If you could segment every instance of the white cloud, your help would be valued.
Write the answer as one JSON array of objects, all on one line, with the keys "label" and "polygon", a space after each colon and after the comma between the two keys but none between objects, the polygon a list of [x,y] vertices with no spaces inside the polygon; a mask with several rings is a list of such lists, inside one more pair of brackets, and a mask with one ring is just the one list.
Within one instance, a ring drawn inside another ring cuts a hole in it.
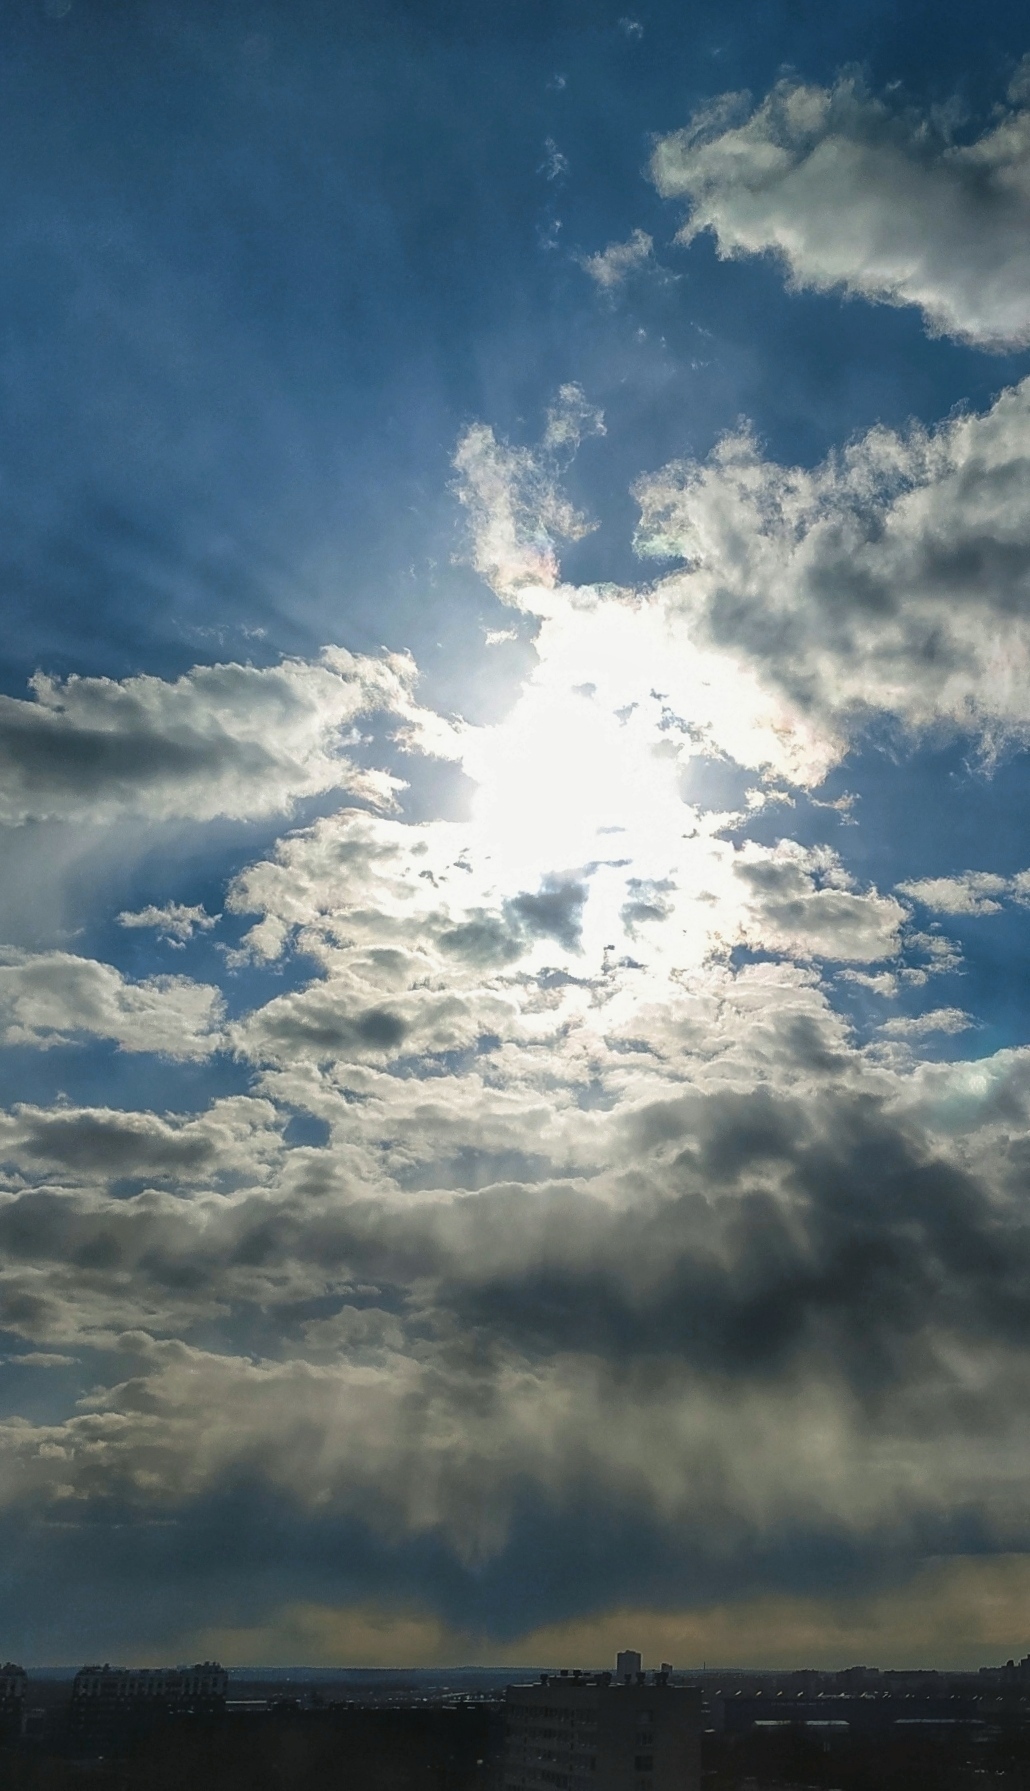
[{"label": "white cloud", "polygon": [[549,137],[544,141],[545,159],[540,170],[545,176],[548,181],[554,181],[563,177],[568,171],[568,161],[566,156],[562,153],[553,139]]},{"label": "white cloud", "polygon": [[475,424],[464,434],[455,456],[458,497],[469,513],[473,564],[489,585],[508,600],[535,613],[538,602],[557,580],[556,539],[579,540],[593,527],[559,491],[555,466],[530,451],[499,442],[488,425]]},{"label": "white cloud", "polygon": [[[539,618],[540,681],[554,683],[561,659],[568,659],[570,688],[597,685],[601,651],[603,686],[624,690],[620,705],[640,725],[641,705],[664,693],[664,749],[684,757],[723,754],[777,782],[815,787],[875,716],[887,716],[913,732],[948,730],[978,738],[987,757],[1030,734],[1030,528],[1022,495],[1024,463],[1030,451],[1030,381],[1005,391],[985,413],[953,417],[934,430],[874,428],[813,469],[784,467],[766,459],[747,430],[725,437],[705,462],[674,462],[638,482],[640,551],[686,564],[645,589],[566,585],[561,580],[557,543],[580,537],[589,526],[563,495],[553,454],[509,447],[480,426],[466,433],[456,458],[459,493],[470,515],[472,561],[502,600]],[[585,668],[571,676],[574,654]]]},{"label": "white cloud", "polygon": [[582,387],[573,381],[560,387],[556,400],[548,409],[542,444],[546,451],[574,454],[584,439],[593,436],[603,436],[606,432],[603,411],[588,401]]},{"label": "white cloud", "polygon": [[902,1038],[919,1038],[935,1033],[947,1035],[953,1035],[966,1030],[975,1024],[972,1018],[964,1011],[955,1007],[937,1008],[919,1016],[893,1018],[883,1023],[880,1030],[888,1036]]},{"label": "white cloud", "polygon": [[224,1003],[217,988],[179,976],[159,976],[132,983],[111,965],[59,951],[34,954],[0,950],[0,1022],[4,1043],[46,1047],[89,1036],[116,1041],[122,1051],[154,1052],[180,1059],[205,1058],[217,1047]]},{"label": "white cloud", "polygon": [[317,662],[286,660],[266,669],[236,664],[200,666],[171,683],[146,674],[123,680],[73,676],[62,682],[38,674],[32,681],[34,701],[0,696],[0,821],[17,822],[30,818],[106,821],[126,812],[145,815],[148,819],[242,817],[288,809],[297,798],[339,786],[389,807],[396,782],[381,772],[362,770],[347,756],[345,731],[362,715],[382,710],[394,717],[405,740],[426,747],[423,726],[432,728],[438,744],[443,736],[442,723],[419,709],[412,696],[416,668],[404,657],[361,658],[337,648],[326,648]]},{"label": "white cloud", "polygon": [[1001,912],[1002,903],[996,898],[1009,892],[1011,880],[991,873],[968,871],[957,876],[917,879],[898,884],[897,889],[935,911],[955,915],[981,915]]},{"label": "white cloud", "polygon": [[786,840],[773,850],[746,843],[735,865],[736,875],[749,891],[749,910],[742,927],[745,939],[764,949],[779,949],[798,956],[872,962],[895,956],[900,946],[900,929],[907,913],[900,902],[873,892],[857,893],[835,854],[824,848],[806,849]]},{"label": "white cloud", "polygon": [[653,251],[653,238],[641,229],[635,229],[627,241],[610,243],[605,249],[583,259],[582,265],[602,290],[611,291],[630,275],[651,261]]},{"label": "white cloud", "polygon": [[893,972],[883,971],[872,973],[846,968],[839,972],[838,980],[851,983],[867,989],[872,993],[888,999],[896,997],[898,990],[898,978]]},{"label": "white cloud", "polygon": [[831,89],[785,79],[751,112],[747,95],[726,94],[696,116],[689,127],[660,139],[652,160],[653,179],[664,197],[686,200],[692,209],[678,239],[685,242],[710,229],[723,257],[772,251],[784,260],[794,285],[824,291],[837,290],[892,304],[919,306],[929,329],[989,348],[1020,347],[1030,342],[1030,114],[1021,88],[980,136],[969,142],[956,142],[948,111],[920,114],[896,99],[877,100],[852,79],[841,79]]},{"label": "white cloud", "polygon": [[875,714],[895,717],[910,730],[946,729],[980,736],[988,753],[1008,741],[1030,738],[1030,523],[1023,493],[1030,434],[1030,381],[1003,392],[987,412],[956,417],[933,431],[873,429],[811,471],[768,462],[747,432],[727,437],[705,463],[676,462],[638,483],[641,551],[685,560],[687,569],[664,578],[654,598],[693,645],[751,667],[762,685],[781,694],[785,707],[782,721],[802,762],[784,775],[813,782]]},{"label": "white cloud", "polygon": [[989,872],[967,871],[960,874],[946,877],[915,879],[897,885],[898,890],[934,911],[956,915],[988,915],[1002,912],[1003,898],[1008,897],[1022,906],[1030,905],[1030,872],[1022,871],[1010,878]]},{"label": "white cloud", "polygon": [[123,911],[117,916],[118,924],[129,929],[155,929],[174,942],[185,944],[196,931],[208,931],[215,926],[217,917],[208,914],[202,905],[188,905],[170,902],[160,906],[151,904],[138,911]]}]

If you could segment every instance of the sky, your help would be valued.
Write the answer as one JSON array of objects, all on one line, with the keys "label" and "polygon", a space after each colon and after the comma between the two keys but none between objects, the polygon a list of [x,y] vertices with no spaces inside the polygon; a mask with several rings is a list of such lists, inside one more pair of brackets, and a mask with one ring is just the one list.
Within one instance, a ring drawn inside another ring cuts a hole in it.
[{"label": "sky", "polygon": [[1030,1649],[1030,45],[1024,7],[896,0],[646,0],[346,0],[9,0],[0,17],[0,1562],[1,1654],[39,1665],[219,1657],[230,1663],[599,1665],[628,1645],[654,1664],[979,1666]]}]

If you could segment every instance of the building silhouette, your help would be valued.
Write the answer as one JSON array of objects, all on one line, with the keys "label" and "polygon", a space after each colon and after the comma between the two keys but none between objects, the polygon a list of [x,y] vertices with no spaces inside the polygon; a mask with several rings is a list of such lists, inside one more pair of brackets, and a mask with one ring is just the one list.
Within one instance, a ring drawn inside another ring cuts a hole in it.
[{"label": "building silhouette", "polygon": [[26,1669],[9,1661],[0,1666],[0,1737],[6,1739],[20,1734],[22,1725],[27,1681]]},{"label": "building silhouette", "polygon": [[700,1741],[702,1725],[702,1695],[699,1688],[671,1684],[669,1667],[649,1675],[628,1664],[641,1658],[628,1651],[617,1656],[621,1674],[568,1672],[541,1675],[540,1683],[508,1686],[505,1698],[505,1743],[502,1784],[505,1791],[634,1791],[698,1791],[700,1784]]},{"label": "building silhouette", "polygon": [[219,1663],[210,1661],[176,1668],[114,1668],[107,1664],[86,1666],[75,1675],[69,1711],[69,1737],[72,1742],[93,1749],[143,1733],[161,1721],[176,1716],[215,1714],[224,1711],[229,1675]]}]

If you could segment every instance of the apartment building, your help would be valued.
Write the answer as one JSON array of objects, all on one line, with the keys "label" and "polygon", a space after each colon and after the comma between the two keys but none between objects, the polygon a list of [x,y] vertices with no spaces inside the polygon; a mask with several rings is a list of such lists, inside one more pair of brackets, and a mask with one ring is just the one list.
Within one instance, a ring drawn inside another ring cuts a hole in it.
[{"label": "apartment building", "polygon": [[69,1715],[70,1734],[85,1741],[103,1741],[124,1731],[133,1731],[171,1714],[211,1712],[224,1708],[228,1682],[227,1672],[219,1663],[210,1661],[176,1668],[115,1668],[108,1665],[90,1665],[80,1670],[74,1679]]},{"label": "apartment building", "polygon": [[[700,1791],[701,1689],[671,1684],[669,1667],[649,1675],[641,1670],[625,1670],[621,1674],[569,1672],[542,1675],[539,1683],[507,1687],[503,1791]],[[619,1666],[640,1658],[628,1653],[619,1656]]]}]

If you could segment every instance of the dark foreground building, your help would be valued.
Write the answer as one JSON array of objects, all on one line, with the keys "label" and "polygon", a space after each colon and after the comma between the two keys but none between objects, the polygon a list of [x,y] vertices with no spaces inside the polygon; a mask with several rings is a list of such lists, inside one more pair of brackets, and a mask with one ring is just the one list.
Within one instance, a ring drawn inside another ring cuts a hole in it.
[{"label": "dark foreground building", "polygon": [[1,1791],[496,1791],[495,1765],[499,1749],[500,1708],[479,1704],[444,1707],[353,1708],[342,1706],[301,1709],[285,1701],[263,1712],[231,1710],[217,1716],[170,1714],[151,1726],[136,1730],[130,1724],[109,1748],[42,1751],[28,1746],[0,1750]]},{"label": "dark foreground building", "polygon": [[0,1737],[7,1739],[21,1733],[28,1675],[22,1667],[6,1661],[0,1668]]},{"label": "dark foreground building", "polygon": [[68,1719],[70,1745],[94,1752],[143,1733],[173,1716],[210,1716],[224,1711],[228,1684],[228,1673],[216,1662],[202,1662],[189,1667],[148,1669],[129,1669],[95,1665],[82,1668],[74,1679]]},{"label": "dark foreground building", "polygon": [[542,1675],[540,1683],[507,1687],[503,1791],[663,1791],[698,1791],[700,1784],[700,1746],[702,1723],[702,1695],[699,1688],[670,1685],[668,1669],[648,1676],[644,1672]]}]

